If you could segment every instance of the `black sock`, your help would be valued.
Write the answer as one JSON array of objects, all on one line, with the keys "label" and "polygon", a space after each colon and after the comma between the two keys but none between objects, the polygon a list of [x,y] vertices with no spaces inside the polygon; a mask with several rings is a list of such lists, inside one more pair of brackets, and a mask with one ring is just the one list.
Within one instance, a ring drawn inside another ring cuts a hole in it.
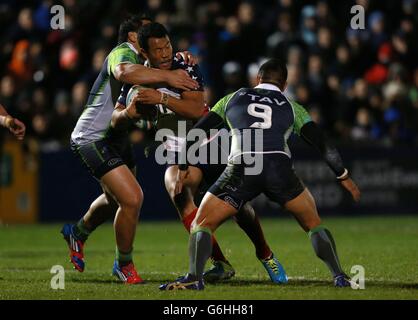
[{"label": "black sock", "polygon": [[311,240],[312,245],[317,256],[323,261],[324,261],[334,277],[337,275],[344,273],[342,269],[339,261],[335,244],[334,240],[329,230],[322,226],[319,226],[309,231],[309,235]]},{"label": "black sock", "polygon": [[196,277],[198,281],[203,279],[203,274],[205,265],[211,254],[212,250],[212,235],[210,230],[205,228],[197,228],[191,232],[189,243],[189,255],[190,259],[189,270],[189,274]]}]

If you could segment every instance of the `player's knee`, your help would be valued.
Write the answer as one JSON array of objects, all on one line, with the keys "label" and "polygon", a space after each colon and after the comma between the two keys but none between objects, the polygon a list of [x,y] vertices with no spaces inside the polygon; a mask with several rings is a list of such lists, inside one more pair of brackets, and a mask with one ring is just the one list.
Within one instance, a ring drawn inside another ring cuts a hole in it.
[{"label": "player's knee", "polygon": [[214,232],[216,229],[216,225],[210,222],[205,220],[206,221],[197,222],[196,219],[192,222],[190,231],[196,230],[198,228],[208,229],[212,231],[210,232]]},{"label": "player's knee", "polygon": [[143,197],[142,191],[139,187],[135,192],[132,191],[125,195],[119,202],[120,206],[124,209],[126,209],[130,211],[137,212],[139,211],[142,205]]},{"label": "player's knee", "polygon": [[217,218],[207,216],[205,217],[201,216],[197,216],[194,220],[191,225],[191,230],[195,229],[196,228],[200,228],[209,229],[213,232],[216,230],[220,223]]}]

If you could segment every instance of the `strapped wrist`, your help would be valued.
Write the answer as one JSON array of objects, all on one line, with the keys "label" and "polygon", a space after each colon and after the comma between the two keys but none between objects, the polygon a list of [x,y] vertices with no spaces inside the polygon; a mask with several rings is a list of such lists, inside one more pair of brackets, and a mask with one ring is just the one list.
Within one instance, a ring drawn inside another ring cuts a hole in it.
[{"label": "strapped wrist", "polygon": [[339,176],[336,177],[337,180],[342,181],[347,180],[349,177],[349,173],[347,169],[345,168],[344,167],[344,172]]},{"label": "strapped wrist", "polygon": [[13,117],[9,115],[5,115],[7,116],[0,116],[0,125],[4,127],[9,129],[13,123]]},{"label": "strapped wrist", "polygon": [[160,104],[161,103],[163,105],[167,105],[168,103],[168,99],[169,97],[167,93],[161,92]]}]

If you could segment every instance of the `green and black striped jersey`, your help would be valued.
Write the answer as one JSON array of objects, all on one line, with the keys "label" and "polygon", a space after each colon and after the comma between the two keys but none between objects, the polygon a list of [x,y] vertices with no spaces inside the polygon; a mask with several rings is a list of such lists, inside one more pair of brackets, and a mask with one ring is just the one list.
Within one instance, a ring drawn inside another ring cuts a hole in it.
[{"label": "green and black striped jersey", "polygon": [[114,107],[121,90],[123,83],[115,79],[114,74],[117,65],[123,63],[132,63],[137,64],[141,63],[138,53],[133,45],[127,42],[119,45],[112,50],[106,58],[101,70],[92,87],[89,93],[88,99],[83,112],[79,118],[77,123],[72,133],[71,138],[74,143],[78,145],[84,145],[105,138],[109,128]]}]

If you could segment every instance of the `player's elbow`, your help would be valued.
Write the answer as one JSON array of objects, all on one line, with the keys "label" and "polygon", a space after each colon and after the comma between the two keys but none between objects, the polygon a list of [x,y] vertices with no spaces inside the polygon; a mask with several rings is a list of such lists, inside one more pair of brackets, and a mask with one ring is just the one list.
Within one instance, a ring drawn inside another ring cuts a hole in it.
[{"label": "player's elbow", "polygon": [[127,64],[120,64],[115,67],[114,75],[115,79],[122,82],[126,82],[127,77],[129,72],[128,67],[125,65]]}]

